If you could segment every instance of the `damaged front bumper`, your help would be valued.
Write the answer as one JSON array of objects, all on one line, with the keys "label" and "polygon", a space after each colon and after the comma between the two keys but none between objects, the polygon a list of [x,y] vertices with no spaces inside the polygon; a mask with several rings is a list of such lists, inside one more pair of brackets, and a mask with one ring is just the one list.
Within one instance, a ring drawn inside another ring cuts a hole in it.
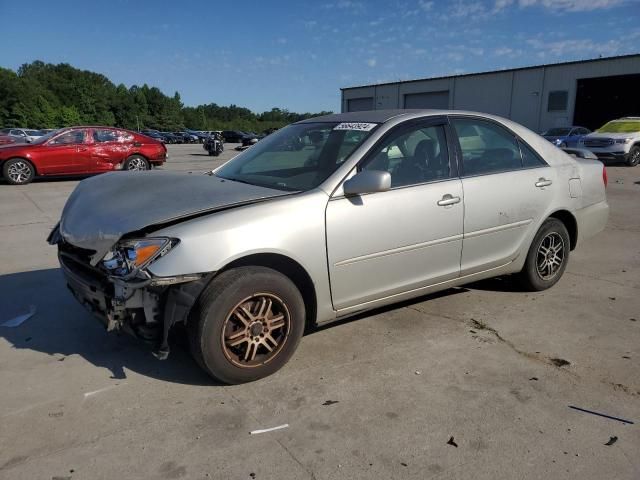
[{"label": "damaged front bumper", "polygon": [[107,331],[124,331],[157,346],[153,354],[164,360],[169,354],[168,336],[171,326],[177,323],[186,323],[191,308],[213,274],[205,273],[172,277],[161,277],[135,278],[126,280],[111,276],[99,268],[91,265],[89,261],[92,251],[81,249],[67,243],[63,240],[58,240],[58,257],[69,289],[76,299],[105,325]]}]

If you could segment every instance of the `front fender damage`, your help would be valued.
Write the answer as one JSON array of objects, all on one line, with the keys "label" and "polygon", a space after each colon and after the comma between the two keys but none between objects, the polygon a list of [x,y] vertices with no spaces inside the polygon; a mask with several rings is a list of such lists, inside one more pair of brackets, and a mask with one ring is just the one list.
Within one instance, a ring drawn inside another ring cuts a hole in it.
[{"label": "front fender damage", "polygon": [[158,347],[154,352],[154,356],[162,361],[168,357],[170,350],[168,339],[169,332],[172,326],[178,323],[182,323],[186,324],[189,315],[196,301],[206,286],[211,280],[215,273],[210,273],[197,280],[172,286],[168,290],[164,306],[164,311],[161,338]]}]

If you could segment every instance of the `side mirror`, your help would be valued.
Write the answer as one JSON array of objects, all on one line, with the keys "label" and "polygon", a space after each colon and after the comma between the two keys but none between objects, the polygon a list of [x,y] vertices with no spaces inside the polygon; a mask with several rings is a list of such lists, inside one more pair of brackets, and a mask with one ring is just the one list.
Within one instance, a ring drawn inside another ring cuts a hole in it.
[{"label": "side mirror", "polygon": [[389,190],[391,186],[391,177],[390,173],[386,171],[370,170],[366,170],[358,173],[344,183],[343,190],[345,195],[357,195],[367,193],[383,192]]}]

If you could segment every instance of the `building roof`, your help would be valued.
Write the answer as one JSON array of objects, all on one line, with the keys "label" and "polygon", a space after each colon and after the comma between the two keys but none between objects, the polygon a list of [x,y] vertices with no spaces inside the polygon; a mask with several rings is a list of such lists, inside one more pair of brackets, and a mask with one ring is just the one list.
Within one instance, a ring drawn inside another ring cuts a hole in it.
[{"label": "building roof", "polygon": [[431,80],[437,80],[453,78],[466,77],[481,75],[527,70],[539,68],[562,66],[567,65],[582,64],[605,61],[608,61],[635,57],[640,59],[640,53],[623,55],[616,56],[581,60],[529,66],[498,70],[487,71],[453,75],[430,77],[408,80],[401,80],[388,82],[384,82],[375,84],[361,85],[340,88],[343,91],[353,89],[376,86],[401,84],[424,81]]}]

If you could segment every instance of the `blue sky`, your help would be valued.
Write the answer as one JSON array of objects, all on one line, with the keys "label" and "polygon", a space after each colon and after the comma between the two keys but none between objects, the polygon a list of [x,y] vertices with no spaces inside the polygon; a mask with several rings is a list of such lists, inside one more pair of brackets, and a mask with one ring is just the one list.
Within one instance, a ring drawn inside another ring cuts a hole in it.
[{"label": "blue sky", "polygon": [[192,0],[185,2],[111,0],[107,2],[21,1],[0,0],[4,46],[0,51],[0,66],[14,69],[35,59],[56,63],[63,62],[105,74],[115,83],[156,85],[168,95],[178,90],[187,106],[213,102],[223,105],[234,103],[260,112],[276,106],[294,111],[340,110],[340,87],[372,83],[480,71],[640,52],[640,0],[457,0],[453,1],[399,0],[377,1],[338,0],[247,2],[212,2]]}]

